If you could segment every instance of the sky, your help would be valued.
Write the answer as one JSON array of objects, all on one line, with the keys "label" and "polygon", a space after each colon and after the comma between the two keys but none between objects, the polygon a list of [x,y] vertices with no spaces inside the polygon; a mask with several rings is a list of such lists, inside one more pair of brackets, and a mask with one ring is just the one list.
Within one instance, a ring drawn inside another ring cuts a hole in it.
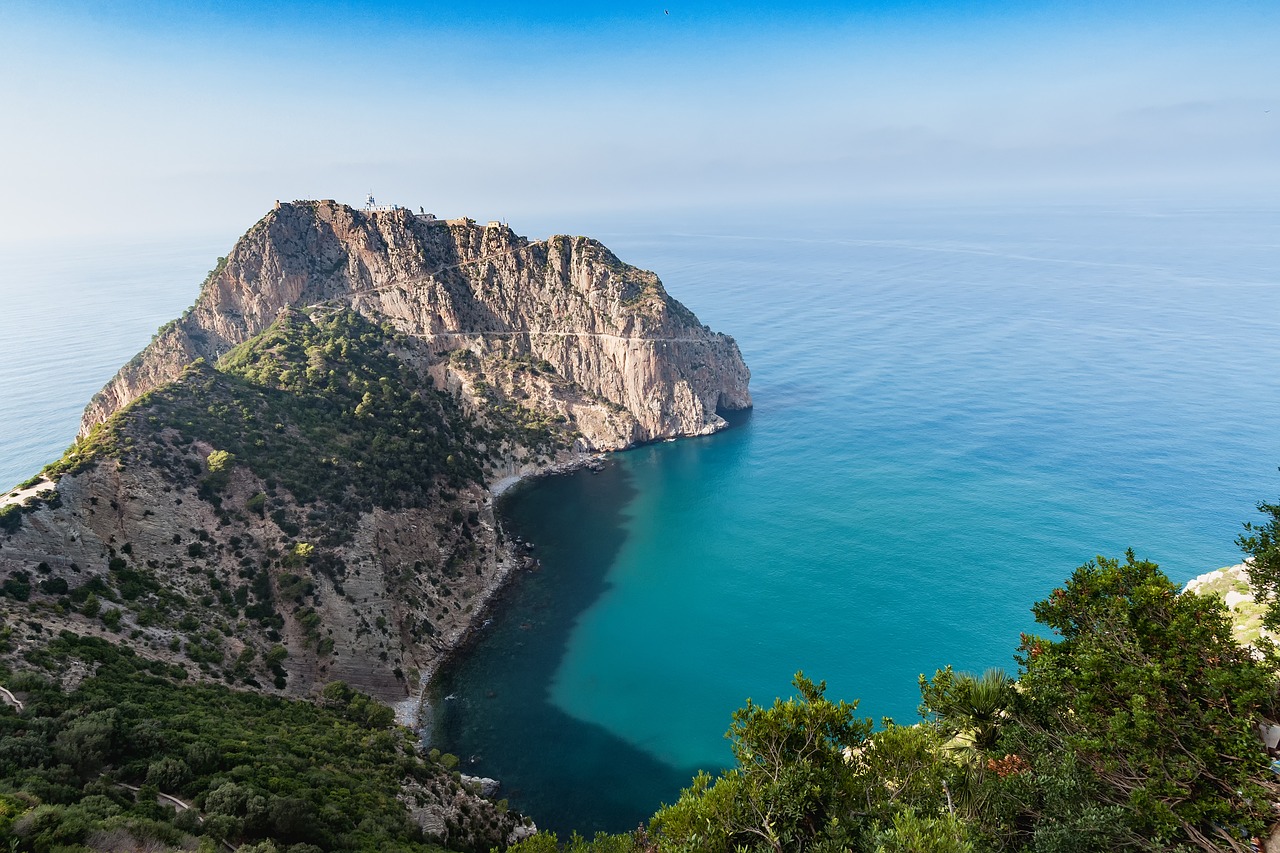
[{"label": "sky", "polygon": [[613,3],[237,2],[6,0],[0,7],[0,181],[0,242],[130,234],[240,233],[279,199],[332,198],[359,205],[366,194],[444,215],[510,219],[727,209],[782,211],[866,203],[1079,199],[1118,195],[1270,199],[1280,190],[1280,3],[1238,0],[1091,2],[945,0],[941,2],[731,3],[666,1]]}]

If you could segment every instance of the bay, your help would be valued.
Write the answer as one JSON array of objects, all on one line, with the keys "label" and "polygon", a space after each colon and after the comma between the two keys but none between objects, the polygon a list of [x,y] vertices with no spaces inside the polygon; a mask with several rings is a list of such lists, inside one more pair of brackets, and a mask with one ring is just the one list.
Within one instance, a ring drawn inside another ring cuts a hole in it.
[{"label": "bay", "polygon": [[714,328],[735,334],[753,371],[754,411],[733,429],[709,438],[654,445],[616,455],[608,471],[548,479],[520,487],[505,504],[509,532],[537,543],[542,569],[516,581],[478,641],[436,680],[429,741],[462,757],[464,772],[501,778],[512,804],[558,832],[630,829],[676,795],[695,770],[730,763],[724,732],[734,708],[787,695],[796,670],[827,681],[830,696],[859,700],[867,716],[911,720],[918,700],[917,676],[943,666],[1010,669],[1021,632],[1035,630],[1029,606],[1094,555],[1120,557],[1129,546],[1179,580],[1240,560],[1234,539],[1258,502],[1279,493],[1280,254],[1276,210],[1135,206],[844,212],[803,228],[784,215],[695,232],[621,230],[600,236],[626,261],[659,271],[668,289]]}]

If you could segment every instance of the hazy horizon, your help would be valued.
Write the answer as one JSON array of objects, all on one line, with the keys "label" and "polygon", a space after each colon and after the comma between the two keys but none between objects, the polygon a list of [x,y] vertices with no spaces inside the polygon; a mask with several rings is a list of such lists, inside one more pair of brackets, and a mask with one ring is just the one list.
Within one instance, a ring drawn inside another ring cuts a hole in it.
[{"label": "hazy horizon", "polygon": [[1102,3],[627,3],[603,9],[572,3],[458,5],[428,10],[411,3],[160,3],[18,2],[0,10],[5,128],[0,134],[6,207],[0,229],[6,244],[55,237],[241,232],[279,199],[333,198],[358,205],[369,190],[383,200],[453,215],[543,223],[736,207],[758,209],[925,202],[951,203],[1118,198],[1268,199],[1280,186],[1277,32],[1280,7],[1261,3],[1135,3],[1120,9]]}]

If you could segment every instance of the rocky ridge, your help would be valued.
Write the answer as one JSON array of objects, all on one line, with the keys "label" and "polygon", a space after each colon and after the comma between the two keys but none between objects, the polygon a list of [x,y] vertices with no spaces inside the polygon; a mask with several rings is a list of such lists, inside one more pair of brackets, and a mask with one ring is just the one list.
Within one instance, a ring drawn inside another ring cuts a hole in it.
[{"label": "rocky ridge", "polygon": [[1186,591],[1202,595],[1212,595],[1221,599],[1227,609],[1235,639],[1241,646],[1250,647],[1264,639],[1273,642],[1277,640],[1275,634],[1264,627],[1263,622],[1266,607],[1258,598],[1257,592],[1249,578],[1249,566],[1247,562],[1204,573],[1188,581],[1185,587]]},{"label": "rocky ridge", "polygon": [[[476,410],[497,401],[526,404],[574,423],[581,450],[616,449],[659,438],[710,433],[725,426],[717,411],[750,408],[749,373],[733,340],[706,328],[684,306],[667,295],[656,275],[622,263],[597,240],[559,235],[531,242],[500,223],[427,219],[403,209],[369,214],[332,201],[282,203],[251,228],[211,273],[189,313],[161,329],[151,344],[117,374],[86,408],[81,435],[142,394],[174,379],[197,356],[211,360],[262,331],[287,307],[345,307],[385,320],[416,341],[421,358],[437,368],[443,385],[464,395]],[[490,372],[501,379],[498,385],[485,381]]]}]

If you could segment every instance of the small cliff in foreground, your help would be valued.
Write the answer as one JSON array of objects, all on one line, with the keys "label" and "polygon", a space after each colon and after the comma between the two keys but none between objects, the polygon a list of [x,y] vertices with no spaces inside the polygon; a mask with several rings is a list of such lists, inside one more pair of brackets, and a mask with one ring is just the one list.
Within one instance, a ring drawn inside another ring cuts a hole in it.
[{"label": "small cliff in foreground", "polygon": [[390,703],[414,699],[423,680],[464,635],[506,576],[528,560],[505,545],[486,484],[511,473],[527,473],[658,438],[707,434],[727,425],[718,412],[749,407],[748,371],[733,340],[706,328],[665,290],[655,275],[624,264],[598,242],[575,236],[529,241],[502,225],[428,220],[403,210],[370,213],[322,200],[279,205],[253,226],[209,275],[193,308],[166,327],[88,405],[79,442],[47,470],[57,489],[0,511],[0,612],[15,629],[8,658],[18,663],[60,629],[105,638],[144,657],[187,668],[194,678],[300,697],[338,679]]}]

